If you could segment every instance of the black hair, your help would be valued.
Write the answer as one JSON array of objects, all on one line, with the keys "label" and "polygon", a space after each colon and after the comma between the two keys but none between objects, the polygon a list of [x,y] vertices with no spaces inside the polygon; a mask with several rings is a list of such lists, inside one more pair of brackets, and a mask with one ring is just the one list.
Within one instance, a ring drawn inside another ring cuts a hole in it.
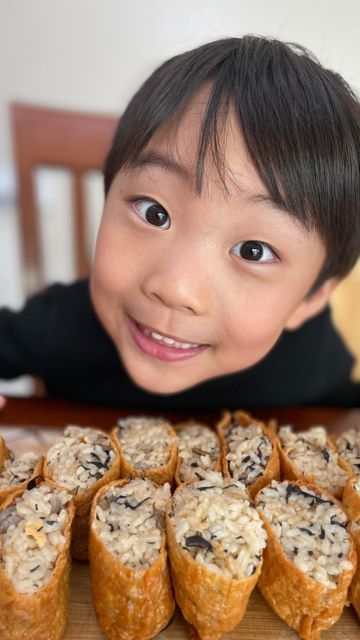
[{"label": "black hair", "polygon": [[252,161],[264,185],[277,206],[288,211],[308,230],[315,229],[324,241],[327,257],[312,291],[330,276],[346,276],[360,254],[360,107],[357,98],[341,76],[325,68],[302,46],[262,37],[246,36],[241,38],[228,38],[212,42],[172,58],[160,66],[145,82],[132,99],[120,120],[104,167],[105,189],[106,194],[119,168],[131,165],[161,125],[180,117],[198,90],[208,82],[211,88],[198,143],[196,174],[196,191],[201,192],[206,158],[209,152],[226,189],[225,173],[226,160],[223,156],[219,139],[221,126],[231,106],[235,111],[239,126]]}]

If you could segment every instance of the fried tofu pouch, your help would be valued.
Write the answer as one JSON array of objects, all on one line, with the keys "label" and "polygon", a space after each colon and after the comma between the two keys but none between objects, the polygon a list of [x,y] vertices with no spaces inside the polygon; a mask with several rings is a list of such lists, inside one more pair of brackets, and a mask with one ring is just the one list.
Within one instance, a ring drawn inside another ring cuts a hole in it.
[{"label": "fried tofu pouch", "polygon": [[173,437],[173,441],[171,445],[169,458],[167,464],[161,466],[143,470],[132,465],[124,455],[123,449],[117,435],[119,429],[118,425],[114,427],[111,433],[116,449],[120,456],[121,464],[121,477],[125,479],[130,479],[138,477],[147,478],[156,484],[161,485],[165,484],[166,482],[173,483],[177,460],[177,443],[176,434],[173,428],[168,424],[168,433]]},{"label": "fried tofu pouch", "polygon": [[28,488],[29,484],[31,487],[31,483],[35,482],[35,479],[43,477],[43,468],[44,458],[45,457],[41,456],[38,461],[34,469],[32,474],[29,479],[18,485],[10,485],[7,487],[0,489],[0,506],[4,502],[7,497],[13,495],[14,493],[18,494],[18,490],[22,491]]},{"label": "fried tofu pouch", "polygon": [[[182,462],[180,455],[178,455],[177,458],[175,473],[175,482],[178,487],[182,482],[180,475],[180,471]],[[222,473],[222,462],[221,447],[219,453],[214,465],[211,468],[211,470]],[[177,423],[175,426],[175,431],[176,433],[185,427],[193,425],[198,424],[195,420],[191,419],[185,422]],[[211,427],[201,424],[208,429],[212,431]]]},{"label": "fried tofu pouch", "polygon": [[351,583],[349,595],[350,595],[350,601],[354,607],[356,611],[359,618],[360,618],[360,517],[357,521],[357,528],[351,532],[352,537],[354,542],[355,548],[358,558],[358,562],[355,574]]},{"label": "fried tofu pouch", "polygon": [[359,479],[355,478],[351,478],[345,487],[342,499],[343,506],[347,513],[352,524],[350,530],[357,554],[358,558],[357,568],[350,587],[350,599],[360,619],[360,496],[359,492],[355,489],[354,484],[359,483]]},{"label": "fried tofu pouch", "polygon": [[[296,630],[300,637],[305,640],[320,640],[320,632],[330,628],[341,616],[346,600],[348,589],[355,571],[357,556],[353,543],[349,555],[349,560],[353,565],[354,569],[345,571],[340,574],[338,584],[335,589],[329,589],[306,576],[299,568],[294,565],[284,552],[281,544],[270,525],[260,512],[268,537],[264,555],[262,571],[258,583],[258,588],[267,601],[276,613],[287,625]],[[306,483],[306,486],[316,493],[326,495],[342,509],[341,503],[323,488],[319,489],[315,484]],[[305,484],[304,480],[294,483],[300,486]],[[259,498],[255,497],[255,508]]]},{"label": "fried tofu pouch", "polygon": [[[249,598],[259,578],[262,562],[258,566],[254,574],[241,580],[226,577],[215,573],[203,565],[198,564],[190,554],[177,543],[174,530],[169,515],[171,508],[170,503],[166,516],[166,531],[172,581],[175,593],[175,598],[185,619],[191,626],[189,632],[191,638],[203,640],[220,640],[224,633],[233,629],[242,619],[245,614]],[[185,485],[181,485],[178,491]]]},{"label": "fried tofu pouch", "polygon": [[[90,512],[93,499],[98,490],[104,485],[119,478],[120,474],[120,456],[110,435],[110,439],[116,455],[111,466],[101,478],[94,484],[78,493],[73,492],[73,501],[75,509],[75,514],[72,527],[71,550],[72,557],[77,560],[83,562],[88,562],[89,524]],[[45,480],[50,484],[55,487],[71,492],[69,489],[53,481],[51,471],[45,457],[43,471]]]},{"label": "fried tofu pouch", "polygon": [[1,436],[0,439],[0,473],[1,473],[4,467],[4,461],[10,458],[12,459],[13,458],[13,454],[12,453],[7,447],[3,438]]},{"label": "fried tofu pouch", "polygon": [[272,429],[268,427],[262,422],[254,418],[247,413],[240,411],[236,411],[232,413],[228,411],[224,411],[221,419],[216,426],[216,430],[220,441],[222,452],[222,468],[224,477],[231,476],[228,463],[226,456],[229,452],[227,441],[227,433],[231,424],[236,420],[241,426],[246,427],[250,425],[255,425],[260,427],[263,433],[270,441],[272,445],[272,452],[261,476],[256,479],[254,483],[247,485],[247,489],[251,497],[254,498],[258,491],[269,483],[273,479],[280,479],[280,463],[278,450],[279,444],[277,439]]},{"label": "fried tofu pouch", "polygon": [[[19,593],[6,575],[0,562],[0,640],[60,640],[63,636],[67,622],[69,601],[69,580],[71,564],[70,551],[71,527],[74,515],[74,507],[71,500],[67,507],[67,522],[63,532],[66,541],[57,558],[50,580],[33,595]],[[8,507],[24,491],[19,489],[9,496],[1,506],[0,511]],[[0,543],[0,558],[1,556],[1,541]]]},{"label": "fried tofu pouch", "polygon": [[342,503],[344,508],[348,515],[351,522],[360,518],[360,493],[356,491],[354,487],[354,483],[359,482],[359,479],[352,477],[345,486],[342,498]]},{"label": "fried tofu pouch", "polygon": [[165,536],[163,531],[161,551],[158,560],[147,569],[134,569],[121,563],[107,548],[92,526],[96,517],[96,507],[99,500],[107,491],[111,487],[122,487],[128,483],[128,479],[123,479],[101,488],[95,497],[91,510],[90,523],[89,550],[91,589],[93,602],[99,624],[103,631],[110,640],[146,640],[155,637],[167,626],[173,615],[175,607],[168,566]]}]

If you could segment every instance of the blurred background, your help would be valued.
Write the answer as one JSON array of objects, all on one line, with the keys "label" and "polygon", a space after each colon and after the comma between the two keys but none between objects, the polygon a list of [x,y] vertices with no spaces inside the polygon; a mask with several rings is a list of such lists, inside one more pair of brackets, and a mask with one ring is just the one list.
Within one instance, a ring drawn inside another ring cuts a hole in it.
[{"label": "blurred background", "polygon": [[[360,91],[360,4],[358,0],[305,0],[294,2],[287,0],[134,0],[11,0],[0,0],[0,306],[21,307],[27,295],[40,286],[24,254],[23,235],[29,244],[32,234],[21,225],[17,176],[20,148],[16,152],[14,120],[10,113],[10,104],[14,102],[56,109],[100,115],[100,129],[105,122],[106,136],[134,92],[153,69],[170,56],[211,40],[227,36],[240,36],[247,33],[271,36],[299,43],[309,48],[324,65],[340,73],[359,95]],[[73,221],[75,201],[80,198],[85,212],[84,229],[86,250],[90,262],[103,204],[101,173],[80,159],[77,174],[72,174],[69,168],[46,167],[41,163],[30,175],[34,186],[34,200],[39,213],[39,237],[44,284],[56,281],[72,281],[77,274]],[[332,303],[335,321],[353,353],[360,354],[360,268],[359,264],[335,293]],[[27,393],[32,389],[28,381],[22,379],[11,383],[0,383],[0,393]],[[80,150],[82,145],[70,128],[70,137]],[[82,185],[74,184],[81,174]],[[353,374],[359,376],[359,364]]]}]

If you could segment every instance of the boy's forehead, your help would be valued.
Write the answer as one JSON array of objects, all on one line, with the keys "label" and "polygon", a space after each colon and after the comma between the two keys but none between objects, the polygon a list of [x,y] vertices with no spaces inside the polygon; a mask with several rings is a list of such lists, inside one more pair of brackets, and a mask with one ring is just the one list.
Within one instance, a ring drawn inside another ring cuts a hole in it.
[{"label": "boy's forehead", "polygon": [[[131,167],[147,168],[156,167],[175,173],[195,189],[203,122],[208,102],[207,92],[203,90],[193,99],[181,114],[160,126],[150,140],[137,157],[131,163]],[[211,136],[204,160],[204,167],[202,181],[202,191],[208,192],[219,188],[226,197],[261,194],[271,199],[258,174],[248,152],[234,109],[231,106],[227,114],[218,114],[218,125],[216,134],[217,148],[215,157],[213,144],[215,137]]]}]

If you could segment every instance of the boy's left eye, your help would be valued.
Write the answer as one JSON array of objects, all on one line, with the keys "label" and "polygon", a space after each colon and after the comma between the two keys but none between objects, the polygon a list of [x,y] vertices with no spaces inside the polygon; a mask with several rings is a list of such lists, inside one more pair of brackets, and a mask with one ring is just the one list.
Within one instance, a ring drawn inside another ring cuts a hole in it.
[{"label": "boy's left eye", "polygon": [[237,243],[230,251],[242,259],[242,260],[254,262],[275,262],[279,261],[279,258],[275,251],[266,243],[254,240],[250,240]]},{"label": "boy's left eye", "polygon": [[132,201],[135,210],[137,214],[141,218],[146,222],[153,226],[163,229],[167,230],[170,226],[171,223],[169,214],[167,212],[162,206],[155,201],[143,199],[140,198]]}]

